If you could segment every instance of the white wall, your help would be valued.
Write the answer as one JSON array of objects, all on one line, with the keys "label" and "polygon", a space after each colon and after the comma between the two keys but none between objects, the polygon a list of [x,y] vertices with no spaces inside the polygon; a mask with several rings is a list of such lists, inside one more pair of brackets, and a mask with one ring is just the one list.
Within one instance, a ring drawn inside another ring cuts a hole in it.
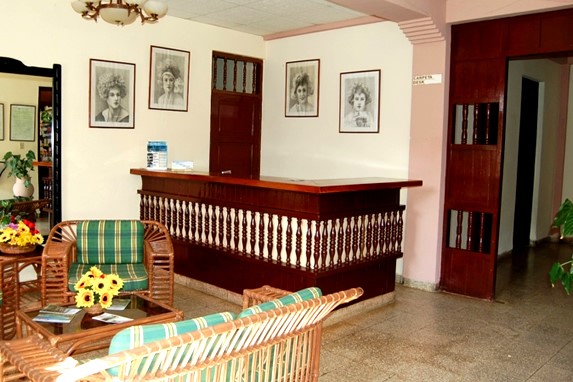
[{"label": "white wall", "polygon": [[[411,99],[412,46],[394,22],[381,22],[373,24],[271,41],[267,42],[264,75],[264,93],[261,163],[261,174],[302,178],[340,178],[372,176],[394,178],[407,178]],[[380,133],[339,133],[339,103],[340,73],[381,69]],[[320,58],[320,73],[319,116],[314,118],[285,118],[285,62]]]},{"label": "white wall", "polygon": [[[137,189],[141,187],[141,178],[129,174],[129,168],[145,167],[146,141],[156,139],[167,140],[169,147],[169,159],[191,159],[198,170],[208,170],[211,59],[212,49],[256,57],[265,57],[264,42],[260,37],[178,19],[167,16],[155,25],[142,25],[138,23],[124,27],[118,27],[102,22],[85,21],[71,9],[69,1],[55,0],[28,0],[11,3],[9,11],[0,13],[0,31],[4,37],[0,43],[0,55],[15,58],[30,66],[50,67],[55,63],[62,64],[62,183],[63,219],[88,218],[135,218],[139,216]],[[89,58],[136,64],[135,129],[103,129],[89,128],[88,118],[89,86]],[[148,110],[149,65],[150,45],[191,51],[189,112]]]},{"label": "white wall", "polygon": [[502,253],[512,250],[513,226],[515,207],[515,196],[521,96],[521,84],[522,76],[540,82],[539,124],[538,129],[533,202],[530,240],[539,240],[547,236],[552,220],[552,203],[555,183],[554,162],[554,155],[558,143],[557,138],[557,126],[559,119],[560,65],[551,60],[545,59],[537,60],[522,60],[509,62],[504,161],[503,170],[502,197],[502,207],[500,217],[500,233],[498,249],[498,253]]},{"label": "white wall", "polygon": [[568,108],[569,112],[567,116],[567,132],[571,132],[566,135],[566,139],[565,160],[563,181],[562,194],[562,200],[569,199],[573,200],[573,65],[569,67],[570,74],[569,91]]},{"label": "white wall", "polygon": [[[33,150],[38,158],[37,152],[38,126],[38,114],[40,111],[38,108],[39,87],[52,87],[52,80],[48,78],[0,73],[0,104],[3,104],[4,118],[0,126],[3,126],[3,140],[0,141],[0,161],[6,152],[11,151],[15,154],[25,155],[29,150]],[[34,141],[10,141],[11,118],[10,113],[12,104],[35,106],[35,136]],[[13,177],[8,178],[8,169],[5,170],[0,178],[0,199],[14,198],[12,188],[15,178]],[[32,183],[35,188],[34,195],[37,199],[39,187],[37,167],[31,174],[32,178]],[[0,164],[0,169],[5,167]]]}]

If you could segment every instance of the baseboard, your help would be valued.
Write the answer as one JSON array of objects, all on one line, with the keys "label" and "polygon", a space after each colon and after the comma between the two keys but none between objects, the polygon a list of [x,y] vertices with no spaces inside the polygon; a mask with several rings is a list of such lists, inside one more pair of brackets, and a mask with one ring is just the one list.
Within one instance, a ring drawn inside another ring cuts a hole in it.
[{"label": "baseboard", "polygon": [[[356,315],[365,313],[392,303],[395,301],[395,291],[361,301],[352,305],[344,306],[334,311],[324,322],[324,326],[332,325]],[[175,283],[179,284],[184,286],[221,299],[225,301],[230,302],[242,307],[242,297],[241,295],[213,285],[201,281],[177,274],[175,274]]]},{"label": "baseboard", "polygon": [[439,285],[435,283],[425,282],[413,280],[411,280],[407,278],[403,278],[403,285],[410,288],[417,289],[430,292],[435,292],[439,291]]}]

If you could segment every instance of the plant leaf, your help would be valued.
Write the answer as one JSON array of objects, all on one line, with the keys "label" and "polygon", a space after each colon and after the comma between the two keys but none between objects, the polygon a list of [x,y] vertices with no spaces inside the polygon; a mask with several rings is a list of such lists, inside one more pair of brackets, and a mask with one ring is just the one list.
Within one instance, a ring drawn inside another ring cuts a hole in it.
[{"label": "plant leaf", "polygon": [[560,207],[551,226],[558,227],[564,226],[561,233],[564,237],[565,236],[573,235],[573,203],[570,199],[565,199],[565,200]]},{"label": "plant leaf", "polygon": [[563,266],[559,263],[557,262],[553,264],[551,269],[549,273],[551,285],[554,287],[557,281],[561,280],[562,276],[565,272]]}]

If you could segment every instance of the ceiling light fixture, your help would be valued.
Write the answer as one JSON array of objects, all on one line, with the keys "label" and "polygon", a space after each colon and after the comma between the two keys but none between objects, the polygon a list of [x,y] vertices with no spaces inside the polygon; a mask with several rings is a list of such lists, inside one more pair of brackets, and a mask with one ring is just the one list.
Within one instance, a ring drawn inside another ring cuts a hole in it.
[{"label": "ceiling light fixture", "polygon": [[75,0],[71,2],[71,7],[85,19],[97,21],[99,15],[105,21],[109,23],[122,26],[133,23],[139,15],[142,23],[155,23],[167,13],[168,6],[165,2],[158,0]]}]

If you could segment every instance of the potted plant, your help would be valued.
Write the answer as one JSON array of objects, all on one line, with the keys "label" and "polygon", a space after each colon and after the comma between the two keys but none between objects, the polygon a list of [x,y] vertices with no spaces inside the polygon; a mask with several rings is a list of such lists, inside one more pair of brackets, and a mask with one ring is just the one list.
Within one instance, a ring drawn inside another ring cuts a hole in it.
[{"label": "potted plant", "polygon": [[[567,294],[570,294],[573,286],[573,256],[572,259],[563,263],[558,262],[554,263],[549,273],[552,286],[554,286],[560,280]],[[560,207],[551,226],[561,228],[561,237],[564,237],[573,235],[573,202],[567,198]]]},{"label": "potted plant", "polygon": [[[35,161],[35,154],[31,149],[23,156],[20,154],[13,154],[10,150],[5,154],[3,158],[4,159],[6,168],[9,170],[8,177],[13,176],[22,180],[26,189],[31,188],[31,178],[29,174],[34,169],[33,164],[34,159]],[[15,191],[14,195],[19,196],[31,196],[29,195],[17,195]],[[33,188],[32,191],[33,194]]]}]

